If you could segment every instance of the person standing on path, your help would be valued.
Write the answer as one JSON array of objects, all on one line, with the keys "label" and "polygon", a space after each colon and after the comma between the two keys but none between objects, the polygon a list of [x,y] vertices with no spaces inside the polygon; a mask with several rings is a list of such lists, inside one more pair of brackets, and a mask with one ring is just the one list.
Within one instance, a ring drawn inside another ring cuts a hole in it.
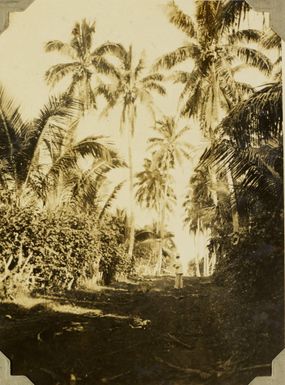
[{"label": "person standing on path", "polygon": [[175,289],[179,289],[183,288],[183,268],[180,259],[180,255],[176,256],[176,260],[174,265],[173,265],[175,269],[175,276],[176,274],[175,281],[175,285],[174,287]]}]

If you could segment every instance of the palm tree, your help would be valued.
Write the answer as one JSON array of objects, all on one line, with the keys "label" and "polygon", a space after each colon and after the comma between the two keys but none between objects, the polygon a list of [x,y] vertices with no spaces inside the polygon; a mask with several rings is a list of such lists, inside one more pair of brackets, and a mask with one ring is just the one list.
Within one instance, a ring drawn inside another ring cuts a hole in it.
[{"label": "palm tree", "polygon": [[[237,105],[220,124],[220,140],[215,142],[203,156],[200,162],[200,166],[206,166],[215,162],[222,171],[225,167],[230,168],[238,188],[238,202],[244,223],[244,231],[250,234],[252,225],[261,220],[267,229],[282,225],[283,221],[283,143],[282,120],[282,87],[279,82],[267,85],[245,101]],[[214,241],[220,248],[224,240],[218,237]],[[260,237],[255,228],[254,237]]]},{"label": "palm tree", "polygon": [[78,104],[71,100],[51,98],[49,103],[41,110],[39,117],[32,122],[25,122],[20,115],[19,109],[0,87],[0,137],[1,141],[0,152],[0,159],[2,167],[2,180],[7,182],[16,195],[19,202],[29,193],[40,198],[45,203],[49,194],[55,191],[60,187],[59,176],[65,177],[78,167],[78,160],[90,156],[112,167],[122,165],[115,152],[99,137],[92,137],[86,138],[72,145],[66,145],[65,137],[69,134],[69,127],[78,110]]},{"label": "palm tree", "polygon": [[113,55],[119,60],[119,64],[116,68],[116,75],[113,84],[100,84],[97,88],[96,93],[104,95],[107,101],[107,105],[103,113],[105,116],[116,106],[120,105],[122,109],[120,123],[121,132],[125,131],[127,135],[128,156],[129,178],[129,225],[130,231],[128,255],[131,260],[134,244],[134,236],[135,232],[134,221],[134,194],[133,190],[134,184],[133,155],[133,140],[136,126],[137,110],[139,105],[145,106],[151,113],[154,117],[154,104],[152,92],[156,92],[160,95],[165,95],[166,91],[162,84],[163,77],[160,73],[154,72],[148,74],[144,74],[145,66],[145,61],[143,55],[136,65],[133,56],[133,51],[131,45],[127,51],[122,45],[109,43],[108,53]]},{"label": "palm tree", "polygon": [[[158,60],[155,67],[171,69],[176,65],[188,59],[194,60],[194,68],[192,72],[179,71],[173,75],[174,81],[184,85],[181,97],[182,106],[181,111],[182,115],[197,118],[206,137],[212,142],[216,134],[215,130],[223,115],[231,109],[234,105],[253,92],[252,87],[247,84],[236,81],[235,76],[244,65],[253,66],[267,75],[271,73],[272,65],[268,57],[259,51],[243,44],[249,42],[260,42],[262,32],[253,29],[237,30],[241,15],[249,10],[244,1],[235,6],[227,1],[196,1],[195,23],[191,17],[180,10],[174,2],[169,3],[168,9],[170,22],[183,31],[187,36],[188,41],[185,45],[166,55]],[[225,175],[229,188],[229,195],[231,200],[232,222],[236,232],[239,228],[239,219],[236,202],[236,195],[232,176],[229,170]],[[217,184],[217,172],[213,166],[210,172],[213,184]],[[218,194],[213,190],[213,198],[217,206],[218,203]],[[241,65],[235,65],[237,59],[241,61]]]},{"label": "palm tree", "polygon": [[[216,229],[217,225],[216,221],[217,217],[217,207],[214,202],[212,196],[212,189],[217,187],[212,185],[212,181],[207,172],[206,166],[198,165],[189,181],[189,189],[185,198],[183,205],[185,213],[184,223],[189,227],[189,231],[193,233],[196,245],[195,263],[196,275],[200,277],[199,258],[199,241],[198,239],[200,234],[205,235],[210,231],[213,237],[216,233]],[[204,268],[204,275],[209,275],[210,262],[214,268],[215,262],[215,252],[212,256],[212,261],[210,261],[207,253],[203,250]]]},{"label": "palm tree", "polygon": [[162,257],[162,244],[164,236],[164,229],[165,225],[167,204],[168,188],[171,178],[171,172],[177,165],[181,165],[185,159],[190,160],[191,145],[185,140],[184,136],[189,130],[188,126],[178,130],[178,123],[174,117],[164,116],[162,120],[157,121],[154,128],[158,135],[149,139],[149,148],[147,148],[153,152],[153,159],[154,165],[159,170],[160,170],[165,180],[163,193],[161,199],[161,210],[160,208],[161,218],[160,222],[161,226],[160,230],[161,236],[161,242],[158,267],[158,274],[160,273]]},{"label": "palm tree", "polygon": [[272,71],[272,65],[268,57],[257,50],[240,43],[247,42],[258,42],[262,36],[261,32],[252,29],[236,31],[225,27],[222,22],[225,8],[229,3],[217,0],[212,2],[196,1],[196,9],[195,22],[173,2],[168,4],[168,15],[170,22],[185,33],[187,40],[185,45],[161,57],[155,64],[155,68],[162,68],[171,69],[178,64],[190,59],[194,60],[194,68],[192,72],[179,71],[174,74],[174,81],[184,85],[181,97],[183,103],[181,111],[182,115],[190,117],[197,117],[205,134],[211,136],[215,127],[221,118],[221,110],[230,110],[240,99],[251,91],[251,87],[247,84],[241,83],[235,80],[235,75],[242,67],[233,64],[237,58],[247,65],[257,68],[267,75]]},{"label": "palm tree", "polygon": [[280,82],[267,85],[262,89],[256,92],[247,100],[237,105],[220,124],[220,136],[202,156],[200,163],[206,166],[215,163],[222,169],[227,165],[230,169],[235,180],[240,180],[242,190],[254,189],[256,193],[271,197],[277,205],[278,199],[282,194],[283,185],[282,170],[282,152],[283,148],[282,127],[282,86]]},{"label": "palm tree", "polygon": [[12,99],[8,97],[3,87],[0,87],[0,131],[1,141],[0,154],[1,160],[6,162],[5,174],[6,173],[11,175],[16,189],[20,190],[26,186],[30,181],[30,177],[33,169],[35,168],[40,156],[41,146],[46,148],[57,148],[64,131],[74,117],[78,108],[78,104],[71,100],[59,98],[51,98],[48,103],[42,109],[38,118],[31,122],[24,121],[19,111],[19,107],[16,107]]},{"label": "palm tree", "polygon": [[137,181],[135,185],[138,188],[135,195],[138,203],[144,208],[151,209],[155,211],[158,218],[157,222],[158,226],[157,233],[160,234],[156,238],[159,242],[158,259],[156,269],[156,274],[160,274],[162,264],[163,242],[165,238],[165,212],[171,212],[176,200],[173,187],[174,182],[172,177],[161,167],[159,167],[154,159],[145,159],[144,164],[144,169],[136,175]]},{"label": "palm tree", "polygon": [[67,43],[57,40],[49,41],[45,46],[46,52],[58,52],[67,57],[69,62],[54,65],[47,71],[45,77],[48,84],[54,86],[65,77],[71,76],[71,83],[65,93],[77,98],[81,101],[83,114],[88,109],[96,107],[95,95],[92,89],[91,81],[92,75],[96,72],[102,74],[113,74],[116,72],[114,68],[103,56],[108,48],[108,44],[103,44],[94,49],[93,46],[93,36],[96,30],[95,22],[89,24],[84,18],[81,23],[77,22],[73,27],[71,41]]}]

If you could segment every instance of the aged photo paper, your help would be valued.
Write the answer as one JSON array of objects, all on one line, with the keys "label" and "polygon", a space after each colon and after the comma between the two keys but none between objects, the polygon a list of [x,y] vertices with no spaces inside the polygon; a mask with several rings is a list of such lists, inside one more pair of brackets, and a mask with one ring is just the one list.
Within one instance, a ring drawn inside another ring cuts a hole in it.
[{"label": "aged photo paper", "polygon": [[279,0],[6,0],[0,0],[0,374],[0,385],[189,385],[277,385],[285,383],[284,327],[284,226],[283,147],[283,69],[285,3]]}]

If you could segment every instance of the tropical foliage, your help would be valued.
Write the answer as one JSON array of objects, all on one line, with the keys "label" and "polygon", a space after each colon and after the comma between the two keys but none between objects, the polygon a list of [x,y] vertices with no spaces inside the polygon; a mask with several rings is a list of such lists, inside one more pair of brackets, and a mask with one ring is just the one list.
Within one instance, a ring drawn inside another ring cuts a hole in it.
[{"label": "tropical foliage", "polygon": [[96,48],[93,47],[94,35],[96,31],[96,22],[88,23],[85,19],[80,23],[76,23],[73,27],[71,41],[67,43],[57,40],[47,42],[45,48],[46,52],[58,52],[69,60],[68,63],[56,64],[49,69],[45,75],[46,80],[49,85],[54,86],[63,79],[67,77],[71,78],[71,82],[66,91],[65,94],[69,96],[75,97],[81,101],[82,108],[83,112],[91,108],[96,108],[96,104],[95,95],[92,86],[92,74],[97,73],[107,75],[116,71],[113,67],[103,56],[109,48],[108,44],[103,44]]},{"label": "tropical foliage", "polygon": [[107,105],[102,115],[107,115],[111,109],[119,105],[122,110],[120,120],[120,128],[121,132],[125,131],[127,138],[129,177],[129,210],[129,224],[130,230],[128,254],[131,260],[134,244],[135,227],[134,212],[134,194],[133,190],[134,182],[133,159],[133,140],[135,132],[136,122],[139,105],[143,105],[154,117],[154,109],[153,92],[157,93],[164,96],[166,92],[162,83],[163,77],[160,73],[155,72],[145,73],[145,61],[143,55],[136,64],[134,60],[132,45],[127,49],[120,44],[112,44],[110,43],[106,52],[113,55],[120,61],[116,69],[114,83],[110,85],[105,83],[99,84],[96,90],[96,94],[103,94],[107,101]]},{"label": "tropical foliage", "polygon": [[187,40],[186,44],[160,58],[154,67],[171,69],[177,65],[190,59],[195,62],[192,72],[178,71],[173,74],[173,81],[183,84],[181,113],[185,116],[198,118],[202,130],[209,136],[213,135],[213,130],[220,119],[222,109],[228,110],[244,97],[251,92],[251,85],[237,81],[235,76],[244,65],[253,66],[268,75],[272,69],[272,64],[266,55],[244,43],[250,43],[259,41],[262,35],[261,31],[251,29],[239,30],[227,27],[228,19],[225,23],[223,16],[227,14],[225,8],[229,5],[221,1],[207,2],[197,0],[195,21],[181,10],[174,2],[168,4],[168,15],[170,22],[185,33]]},{"label": "tropical foliage", "polygon": [[[188,15],[172,1],[167,6],[167,16],[171,24],[185,34],[186,42],[173,51],[160,56],[148,69],[145,53],[136,60],[135,47],[109,41],[94,48],[96,25],[85,20],[75,23],[68,43],[55,39],[45,44],[45,51],[61,54],[67,60],[46,70],[45,79],[55,94],[58,87],[68,84],[59,96],[53,96],[32,122],[23,119],[20,110],[1,86],[0,91],[0,185],[1,213],[0,280],[8,296],[14,296],[17,290],[49,289],[52,276],[56,289],[72,289],[91,280],[108,284],[120,276],[143,272],[160,274],[168,269],[177,250],[168,220],[177,212],[180,203],[176,179],[178,170],[192,170],[183,204],[185,225],[198,241],[201,234],[208,239],[208,250],[204,250],[203,260],[196,254],[195,266],[196,274],[202,269],[204,275],[214,274],[216,281],[246,293],[257,293],[263,280],[268,283],[282,273],[283,167],[281,57],[281,39],[268,28],[243,28],[245,19],[250,17],[250,9],[246,2],[225,0],[209,1],[196,0],[194,16]],[[115,127],[125,142],[127,161],[123,159],[112,140],[92,129],[93,135],[77,140],[79,123],[87,111],[98,107],[96,102],[99,98],[105,104],[96,113],[105,123],[112,110],[120,110],[120,117]],[[134,162],[136,133],[141,128],[139,116],[147,112],[153,122],[148,126],[147,155],[138,169]],[[173,96],[166,90],[175,85],[182,89],[177,105],[177,117],[166,115],[160,110],[159,101]],[[267,80],[257,88],[239,80],[244,70],[250,68],[260,72]],[[190,143],[192,126],[198,127],[206,142],[202,155],[197,157],[194,143]],[[136,214],[138,207],[149,212],[149,224],[138,230]],[[116,199],[126,183],[128,191],[128,201],[123,210],[119,210]],[[128,180],[113,183],[111,171],[127,168]]]}]

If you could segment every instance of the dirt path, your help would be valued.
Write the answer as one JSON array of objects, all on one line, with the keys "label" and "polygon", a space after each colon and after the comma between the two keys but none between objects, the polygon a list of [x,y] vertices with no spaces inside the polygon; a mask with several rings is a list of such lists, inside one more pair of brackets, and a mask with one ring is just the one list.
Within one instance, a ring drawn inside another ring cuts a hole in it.
[{"label": "dirt path", "polygon": [[[0,308],[0,350],[12,359],[14,373],[27,375],[37,385],[89,385],[104,384],[127,385],[205,385],[246,385],[248,376],[256,376],[255,372],[247,372],[231,373],[232,369],[227,361],[231,353],[224,332],[217,321],[217,315],[213,309],[213,299],[225,294],[208,280],[190,278],[186,280],[184,289],[178,292],[172,288],[173,279],[169,278],[147,280],[139,284],[119,284],[115,287],[97,292],[80,292],[70,293],[65,298],[61,297],[47,298],[48,307],[38,305],[29,310],[25,310],[14,305],[2,304]],[[260,374],[268,374],[268,369]]]}]

